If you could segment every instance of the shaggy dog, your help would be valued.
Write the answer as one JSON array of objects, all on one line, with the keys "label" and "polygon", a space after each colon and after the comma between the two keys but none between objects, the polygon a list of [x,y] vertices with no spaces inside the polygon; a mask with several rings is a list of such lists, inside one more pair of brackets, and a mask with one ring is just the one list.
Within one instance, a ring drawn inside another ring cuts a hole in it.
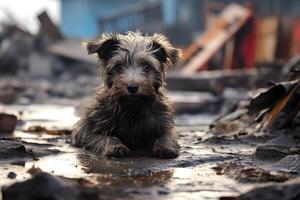
[{"label": "shaggy dog", "polygon": [[180,147],[178,143],[174,127],[174,121],[173,112],[168,101],[164,93],[165,79],[165,72],[167,68],[175,65],[179,57],[179,50],[173,47],[163,35],[159,34],[155,34],[152,36],[144,36],[140,33],[129,32],[125,34],[112,34],[106,33],[102,35],[99,41],[85,43],[89,54],[97,54],[99,62],[97,66],[101,69],[103,81],[103,85],[97,89],[94,95],[85,106],[79,120],[75,126],[72,135],[72,144],[76,146],[83,147],[97,154],[105,155],[109,157],[126,157],[131,151],[138,150],[142,150],[150,152],[156,157],[161,158],[174,158],[178,156]]}]

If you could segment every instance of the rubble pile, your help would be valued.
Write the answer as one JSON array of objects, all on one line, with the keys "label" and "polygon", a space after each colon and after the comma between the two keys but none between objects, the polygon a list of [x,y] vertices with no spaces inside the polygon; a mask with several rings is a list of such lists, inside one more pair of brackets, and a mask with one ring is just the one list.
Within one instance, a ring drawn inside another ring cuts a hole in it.
[{"label": "rubble pile", "polygon": [[[247,163],[243,163],[246,167],[242,167],[234,163],[219,163],[215,168],[218,173],[223,173],[236,178],[240,176],[248,179],[256,175],[262,178],[262,174],[266,175],[270,172],[261,171],[260,166],[269,171],[276,171],[280,173],[286,173],[295,174],[295,180],[286,183],[264,186],[261,188],[251,190],[247,193],[232,199],[297,199],[299,194],[291,191],[291,193],[282,190],[299,190],[299,178],[297,178],[300,172],[300,154],[299,119],[300,115],[299,98],[299,75],[298,71],[300,60],[298,55],[289,61],[284,67],[282,71],[282,81],[274,82],[270,82],[271,87],[262,89],[257,89],[249,93],[256,93],[256,95],[251,95],[251,98],[247,98],[236,104],[233,109],[229,110],[214,123],[211,128],[217,138],[235,141],[250,143],[256,146],[254,151],[251,153],[252,159]],[[288,180],[286,175],[282,176],[279,182]],[[272,191],[276,192],[279,196],[273,196]],[[256,161],[262,164],[254,164],[255,168],[251,168]],[[239,174],[247,172],[249,174],[245,176]]]},{"label": "rubble pile", "polygon": [[[90,65],[96,62],[95,58],[88,57],[85,53],[80,40],[74,40],[70,41],[63,36],[56,25],[52,21],[49,17],[46,12],[41,12],[37,17],[40,22],[40,28],[38,33],[34,35],[19,27],[17,23],[10,24],[4,23],[0,24],[1,31],[0,36],[0,71],[1,75],[17,75],[22,77],[27,76],[32,78],[37,77],[41,77],[48,78],[59,75],[66,71],[70,72],[74,75],[80,73],[92,74],[96,70]],[[68,41],[68,45],[65,45],[66,41]],[[55,46],[59,46],[61,48],[55,48]]]}]

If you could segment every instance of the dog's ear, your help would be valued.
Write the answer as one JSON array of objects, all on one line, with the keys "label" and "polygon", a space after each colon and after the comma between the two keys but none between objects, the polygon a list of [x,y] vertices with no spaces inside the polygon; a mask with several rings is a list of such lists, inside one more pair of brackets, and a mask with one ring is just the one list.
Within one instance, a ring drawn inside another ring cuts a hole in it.
[{"label": "dog's ear", "polygon": [[160,34],[154,34],[152,39],[151,50],[153,55],[161,62],[167,65],[167,67],[170,67],[175,65],[180,57],[181,57],[181,53],[180,49],[174,48],[167,39],[166,37]]},{"label": "dog's ear", "polygon": [[97,54],[99,58],[100,59],[105,62],[109,60],[114,54],[116,50],[117,50],[120,43],[117,34],[112,34],[104,33],[103,35],[102,33],[100,40],[96,42],[92,41],[84,42],[85,47],[86,46],[88,53],[89,54],[93,54],[97,53]]}]

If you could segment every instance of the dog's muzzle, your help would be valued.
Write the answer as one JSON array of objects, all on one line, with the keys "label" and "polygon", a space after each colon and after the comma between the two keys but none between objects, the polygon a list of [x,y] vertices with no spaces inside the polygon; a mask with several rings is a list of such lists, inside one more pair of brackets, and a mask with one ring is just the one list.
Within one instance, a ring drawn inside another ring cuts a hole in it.
[{"label": "dog's muzzle", "polygon": [[133,84],[128,84],[127,88],[128,92],[132,94],[136,94],[138,92],[138,88],[139,88],[138,84],[132,83]]}]

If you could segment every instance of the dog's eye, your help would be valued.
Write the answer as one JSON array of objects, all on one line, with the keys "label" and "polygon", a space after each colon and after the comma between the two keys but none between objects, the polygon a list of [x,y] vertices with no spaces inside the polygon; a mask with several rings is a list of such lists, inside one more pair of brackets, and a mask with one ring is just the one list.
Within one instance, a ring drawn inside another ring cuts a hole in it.
[{"label": "dog's eye", "polygon": [[118,70],[122,69],[122,65],[121,64],[117,64],[113,66],[115,67],[114,68]]},{"label": "dog's eye", "polygon": [[123,66],[120,64],[116,64],[115,67],[117,68],[121,68]]},{"label": "dog's eye", "polygon": [[152,66],[149,64],[145,64],[144,63],[143,68],[145,72],[149,72],[149,71]]}]

